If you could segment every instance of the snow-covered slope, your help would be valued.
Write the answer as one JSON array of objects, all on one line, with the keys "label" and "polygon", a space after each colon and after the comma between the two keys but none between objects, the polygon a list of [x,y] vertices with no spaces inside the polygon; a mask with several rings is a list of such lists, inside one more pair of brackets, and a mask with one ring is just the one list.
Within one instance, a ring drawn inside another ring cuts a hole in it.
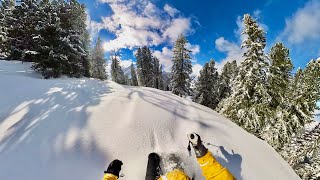
[{"label": "snow-covered slope", "polygon": [[121,159],[124,163],[122,172],[125,176],[119,179],[144,180],[148,153],[155,151],[164,156],[170,153],[175,153],[180,156],[187,172],[191,177],[194,173],[197,179],[202,179],[194,155],[189,158],[187,150],[187,133],[196,132],[200,134],[208,147],[222,164],[228,168],[238,179],[251,180],[286,180],[300,179],[289,166],[269,145],[246,132],[230,121],[210,109],[173,95],[169,92],[165,92],[149,88],[122,86],[109,81],[105,82],[91,79],[60,79],[44,80],[28,69],[29,64],[22,64],[18,62],[0,61],[0,179],[13,180],[68,180],[72,179],[83,180],[102,179],[104,168],[115,158]]}]

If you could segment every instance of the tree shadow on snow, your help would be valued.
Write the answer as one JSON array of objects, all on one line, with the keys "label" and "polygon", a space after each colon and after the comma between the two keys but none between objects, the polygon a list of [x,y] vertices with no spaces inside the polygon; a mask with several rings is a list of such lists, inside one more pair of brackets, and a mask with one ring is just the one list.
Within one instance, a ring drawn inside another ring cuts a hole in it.
[{"label": "tree shadow on snow", "polygon": [[231,149],[231,153],[225,150],[224,146],[219,146],[219,148],[221,152],[224,157],[220,157],[215,155],[215,157],[220,164],[224,167],[225,167],[235,176],[237,180],[243,180],[242,175],[241,177],[241,172],[242,156],[239,154],[234,153],[233,149],[232,151]]},{"label": "tree shadow on snow", "polygon": [[[192,117],[189,117],[185,114],[189,111],[183,108],[190,106],[178,100],[180,99],[172,99],[172,98],[157,92],[157,94],[145,88],[143,90],[151,93],[145,93],[132,87],[131,91],[132,90],[128,95],[128,99],[131,100],[133,95],[133,94],[137,93],[141,99],[153,105],[163,109],[174,115],[174,116],[186,121],[188,121],[196,123],[202,127],[212,127],[212,125],[208,123],[206,123],[204,119],[200,117],[200,114],[198,113]],[[171,99],[173,101],[165,101],[159,97],[156,96],[163,96],[167,99]],[[203,119],[200,122],[199,119]]]},{"label": "tree shadow on snow", "polygon": [[99,105],[101,97],[112,91],[103,81],[85,79],[49,80],[39,80],[35,83],[36,87],[29,86],[28,81],[19,83],[19,86],[11,84],[7,84],[7,88],[11,88],[15,96],[7,97],[3,97],[6,101],[0,103],[0,125],[5,132],[5,136],[0,138],[0,179],[15,179],[12,174],[18,173],[17,177],[23,177],[23,179],[47,179],[51,180],[58,179],[98,179],[102,176],[105,164],[107,160],[106,153],[101,151],[94,138],[89,134],[85,142],[79,140],[82,136],[81,132],[86,126],[90,113],[86,110],[90,107]]},{"label": "tree shadow on snow", "polygon": [[[197,107],[194,102],[188,101],[181,101],[180,97],[167,94],[169,92],[162,92],[156,89],[127,87],[132,90],[127,96],[128,100],[132,100],[136,94],[144,101],[149,103],[154,106],[158,107],[172,114],[175,119],[174,120],[172,127],[176,127],[174,123],[178,123],[178,120],[186,121],[190,122],[199,127],[204,128],[209,128],[227,139],[230,135],[221,128],[216,128],[216,124],[224,123],[221,121],[213,121],[215,115],[217,119],[218,118],[223,118],[223,117],[209,108],[203,106],[203,109],[201,106]],[[189,106],[194,111],[190,111]]]},{"label": "tree shadow on snow", "polygon": [[[175,103],[185,106],[190,106],[196,109],[203,111],[207,113],[211,113],[214,111],[208,107],[204,106],[198,106],[200,105],[200,104],[190,101],[188,101],[188,104],[187,104],[182,101],[181,102],[181,97],[178,96],[174,94],[170,91],[164,91],[162,92],[159,90],[156,90],[160,92],[157,92],[157,95],[162,96],[169,99],[173,99],[171,98],[174,97]],[[152,93],[155,93],[152,90],[148,89],[144,89],[144,91]],[[170,93],[170,95],[167,94]],[[199,105],[197,106],[195,105]]]}]

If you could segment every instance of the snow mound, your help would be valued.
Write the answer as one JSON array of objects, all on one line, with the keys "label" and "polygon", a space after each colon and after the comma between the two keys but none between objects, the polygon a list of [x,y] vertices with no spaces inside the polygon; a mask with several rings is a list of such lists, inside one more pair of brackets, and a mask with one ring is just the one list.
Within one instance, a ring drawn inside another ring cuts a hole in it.
[{"label": "snow mound", "polygon": [[124,162],[122,172],[125,176],[119,179],[139,180],[144,179],[148,154],[154,151],[164,156],[173,153],[180,157],[186,171],[189,176],[195,175],[195,179],[202,179],[200,170],[194,156],[189,157],[187,150],[187,133],[196,132],[200,134],[210,150],[221,164],[225,166],[240,180],[268,180],[272,179],[291,180],[299,178],[290,167],[269,145],[243,130],[229,120],[210,109],[174,95],[170,93],[154,89],[124,86],[108,81],[104,82],[92,79],[74,79],[70,78],[43,80],[37,74],[29,70],[31,64],[23,64],[15,62],[0,61],[0,179],[21,180],[35,180],[39,179],[56,180],[68,180],[72,179],[83,180],[101,179],[105,169],[112,160],[118,158]]}]

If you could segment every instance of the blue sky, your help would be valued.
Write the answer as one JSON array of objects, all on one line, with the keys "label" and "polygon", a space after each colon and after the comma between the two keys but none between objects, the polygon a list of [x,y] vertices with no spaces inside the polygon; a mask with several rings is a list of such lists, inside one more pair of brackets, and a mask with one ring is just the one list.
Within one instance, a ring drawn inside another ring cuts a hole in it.
[{"label": "blue sky", "polygon": [[121,49],[122,66],[127,66],[135,61],[134,54],[135,49],[140,46],[149,45],[154,52],[168,71],[171,65],[172,47],[177,36],[181,33],[185,34],[190,43],[188,46],[193,52],[194,75],[199,71],[203,64],[212,58],[217,61],[217,67],[220,68],[229,60],[235,59],[240,63],[243,50],[239,47],[243,38],[241,32],[243,27],[241,20],[243,14],[248,13],[255,17],[261,26],[266,30],[267,42],[266,52],[268,52],[272,45],[276,42],[283,42],[290,50],[290,55],[295,67],[304,67],[310,60],[320,57],[320,0],[235,0],[214,1],[202,0],[168,0],[166,1],[155,0],[78,0],[87,6],[89,15],[88,20],[88,25],[90,33],[94,41],[99,34],[105,43],[106,55],[108,57],[108,51],[114,49]]}]

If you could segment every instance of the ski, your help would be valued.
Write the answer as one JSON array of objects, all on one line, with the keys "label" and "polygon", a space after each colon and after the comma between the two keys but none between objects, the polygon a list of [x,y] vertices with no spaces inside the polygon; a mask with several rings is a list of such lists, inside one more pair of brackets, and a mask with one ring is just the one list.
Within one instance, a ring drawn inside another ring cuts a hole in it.
[{"label": "ski", "polygon": [[145,180],[156,180],[160,177],[162,173],[160,165],[160,156],[156,153],[150,153],[148,157],[148,161],[146,175]]}]

